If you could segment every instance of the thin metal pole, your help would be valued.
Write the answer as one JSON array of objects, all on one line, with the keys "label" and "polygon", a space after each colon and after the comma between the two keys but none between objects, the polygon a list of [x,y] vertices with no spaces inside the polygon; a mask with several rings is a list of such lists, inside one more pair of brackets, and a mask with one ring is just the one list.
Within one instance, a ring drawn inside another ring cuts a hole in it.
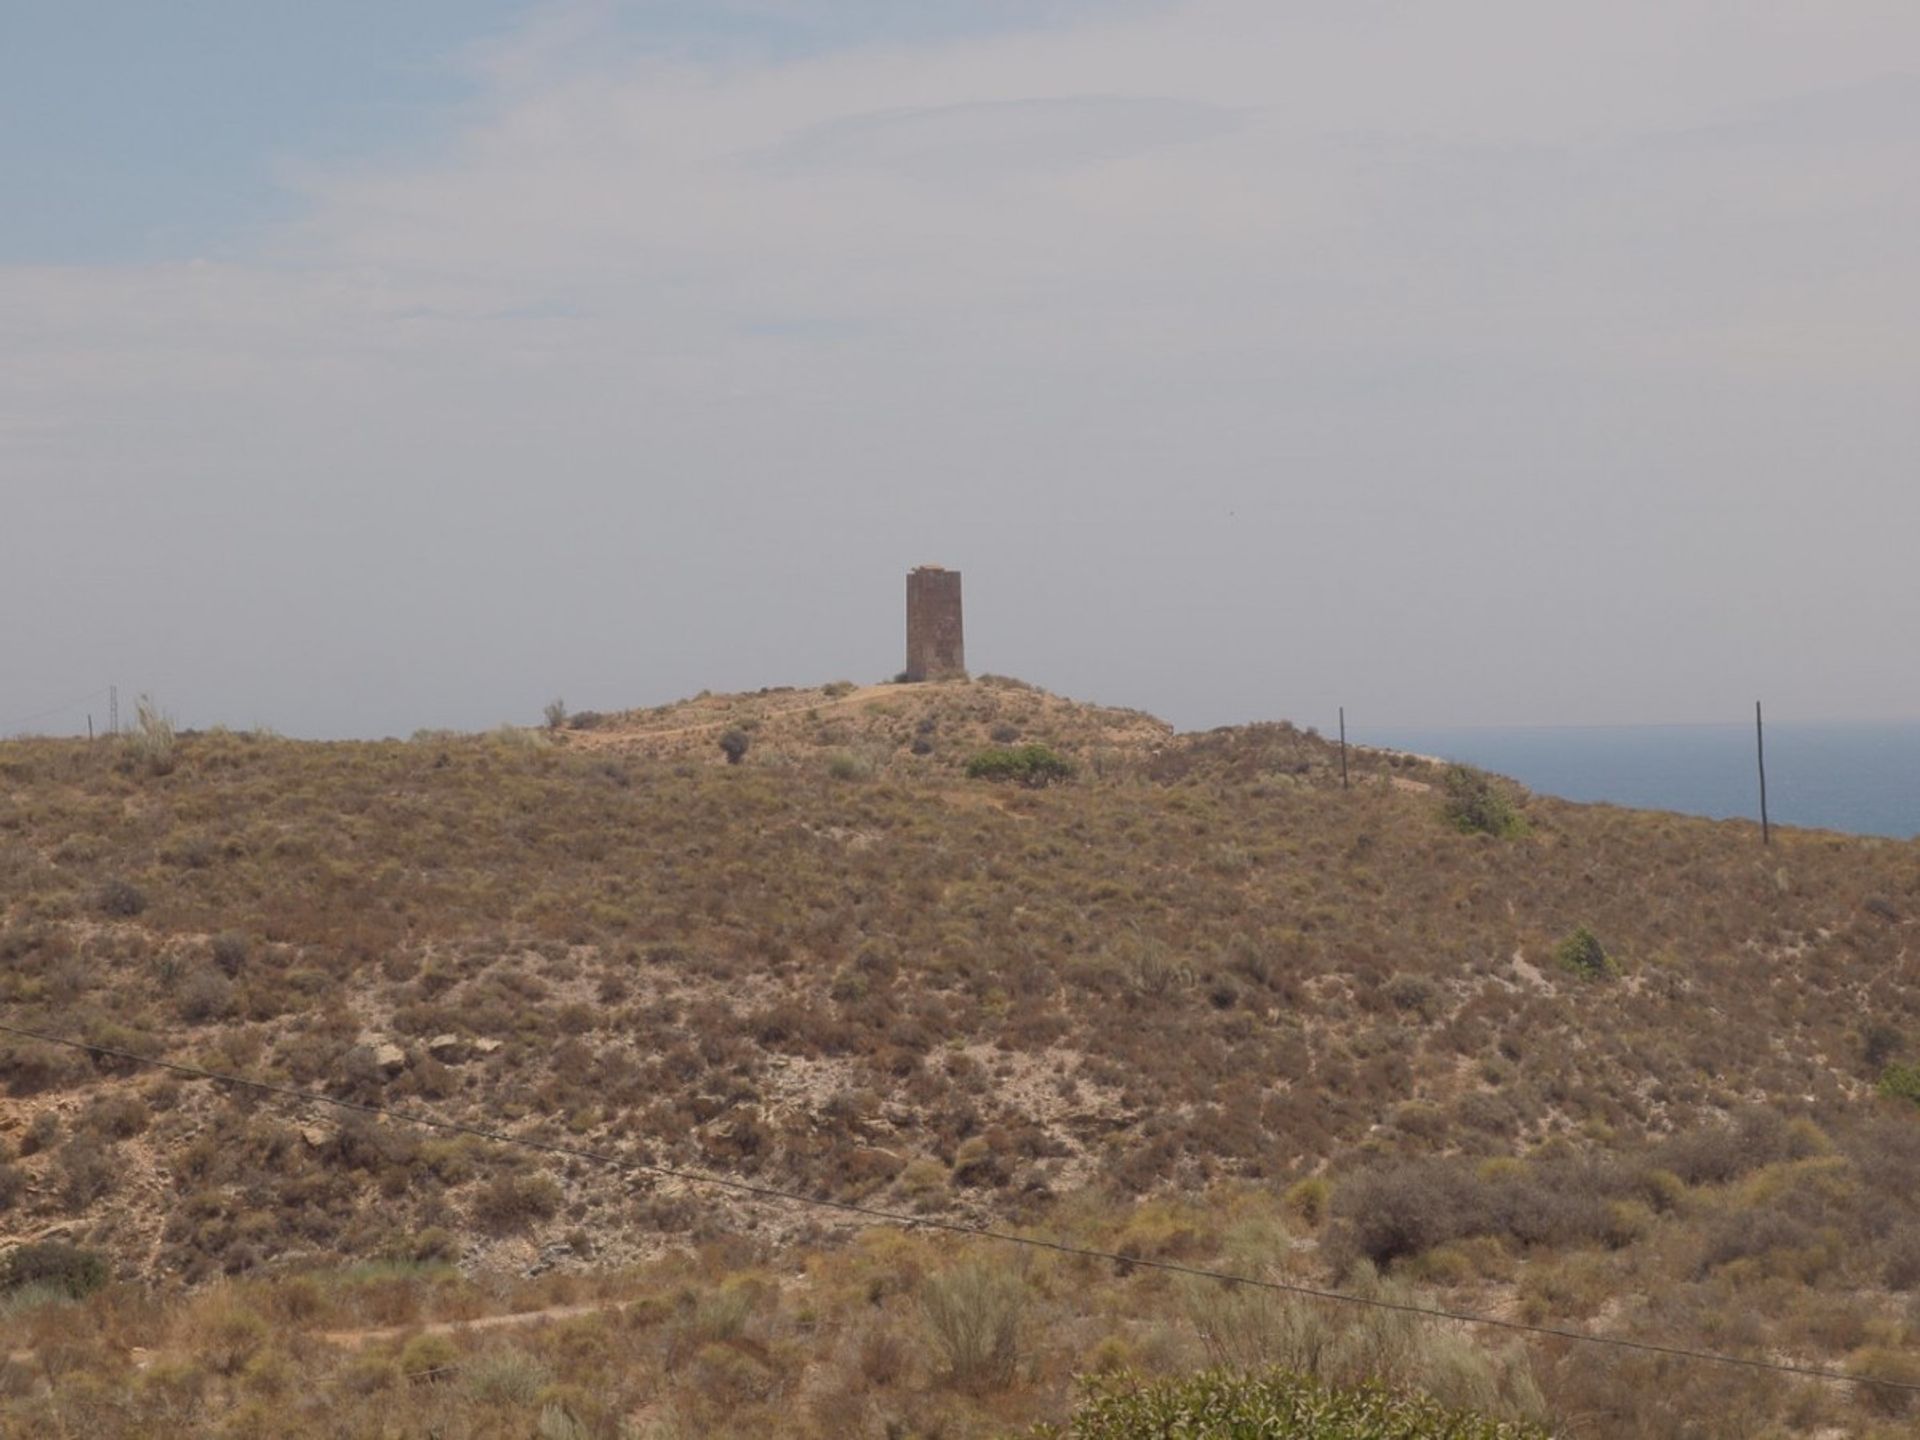
[{"label": "thin metal pole", "polygon": [[1756,701],[1755,709],[1756,723],[1756,739],[1759,780],[1760,811],[1763,834],[1763,844],[1770,845],[1770,827],[1767,804],[1763,722],[1761,702]]},{"label": "thin metal pole", "polygon": [[1344,712],[1343,705],[1339,710],[1339,724],[1341,768],[1343,790],[1349,788],[1347,745]]}]

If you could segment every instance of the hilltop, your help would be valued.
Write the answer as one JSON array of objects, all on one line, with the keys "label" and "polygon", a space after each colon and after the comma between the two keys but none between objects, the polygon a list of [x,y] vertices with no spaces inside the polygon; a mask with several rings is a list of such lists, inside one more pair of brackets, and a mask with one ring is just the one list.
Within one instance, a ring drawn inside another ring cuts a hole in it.
[{"label": "hilltop", "polygon": [[822,756],[851,758],[864,773],[884,769],[922,778],[958,772],[978,748],[1034,737],[1090,764],[1151,756],[1175,741],[1174,728],[1144,712],[1075,702],[1017,680],[989,675],[974,681],[859,686],[843,681],[813,688],[778,687],[740,695],[704,694],[665,706],[608,715],[592,713],[569,716],[548,733],[571,747],[711,762],[717,737],[731,729],[749,735],[759,763],[802,764]]},{"label": "hilltop", "polygon": [[[1135,1254],[1427,1293],[1461,1309],[1880,1374],[1920,1376],[1909,1330],[1920,1273],[1920,1117],[1900,1092],[1914,1032],[1920,846],[1754,826],[1561,803],[1409,755],[1351,751],[1284,723],[1182,735],[1142,712],[1078,704],[1013,680],[771,690],[483,734],[330,745],[219,731],[125,744],[43,740],[0,744],[0,1016],[9,1024],[654,1163],[930,1215],[1029,1228]],[[579,1314],[512,1351],[545,1377],[523,1400],[608,1435],[616,1422],[785,1433],[978,1433],[1060,1414],[1074,1369],[1285,1359],[1299,1364],[1300,1318],[1189,1293],[1150,1273],[1001,1263],[928,1238],[865,1234],[854,1221],[281,1102],[15,1038],[0,1046],[0,1225],[13,1241],[64,1241],[101,1256],[123,1282],[80,1307],[21,1309],[15,1351],[66,1354],[91,1387],[152,1399],[150,1350],[193,1372],[183,1434],[230,1422],[280,1382],[344,1412],[381,1403],[423,1321],[606,1298],[627,1308]],[[1901,1397],[1619,1356],[1405,1334],[1372,1362],[1455,1403],[1552,1419],[1568,1435],[1870,1433]],[[1018,1365],[984,1383],[943,1348],[927,1295],[962,1282],[1026,1307]],[[201,1355],[226,1311],[307,1334],[401,1327],[369,1341],[290,1347],[256,1333],[229,1370]],[[0,1384],[0,1414],[45,1422],[75,1391],[29,1365]],[[983,751],[1057,759],[1059,766],[996,782]],[[574,1393],[612,1353],[634,1372]]]}]

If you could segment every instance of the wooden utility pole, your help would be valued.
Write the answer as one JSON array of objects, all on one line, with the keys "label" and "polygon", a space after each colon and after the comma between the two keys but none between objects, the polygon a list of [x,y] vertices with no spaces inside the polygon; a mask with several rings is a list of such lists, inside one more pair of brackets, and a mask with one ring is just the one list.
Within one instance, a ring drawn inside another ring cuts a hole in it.
[{"label": "wooden utility pole", "polygon": [[1755,705],[1757,758],[1758,762],[1760,809],[1764,845],[1770,845],[1770,828],[1767,805],[1763,720],[1761,702],[1757,700]]},{"label": "wooden utility pole", "polygon": [[1348,761],[1344,706],[1339,708],[1339,726],[1341,769],[1343,790],[1349,788]]}]

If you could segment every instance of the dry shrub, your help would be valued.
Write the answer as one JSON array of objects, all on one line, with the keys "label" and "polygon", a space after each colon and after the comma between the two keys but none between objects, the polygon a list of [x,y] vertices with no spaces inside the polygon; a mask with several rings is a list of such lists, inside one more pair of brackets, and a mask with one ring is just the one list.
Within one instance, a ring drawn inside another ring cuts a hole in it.
[{"label": "dry shrub", "polygon": [[874,1323],[863,1330],[854,1346],[854,1358],[860,1380],[864,1385],[883,1389],[892,1386],[906,1374],[909,1364],[908,1346],[891,1328]]},{"label": "dry shrub", "polygon": [[1008,1387],[1016,1375],[1021,1357],[1021,1326],[1027,1298],[1024,1281],[1010,1270],[975,1260],[927,1278],[921,1287],[921,1310],[927,1333],[944,1366],[945,1379],[957,1388],[977,1395]]},{"label": "dry shrub", "polygon": [[505,1406],[529,1407],[535,1403],[552,1379],[551,1369],[537,1358],[515,1348],[502,1347],[474,1357],[463,1367],[462,1382],[466,1394],[479,1404],[490,1407]]},{"label": "dry shrub", "polygon": [[1626,1183],[1622,1176],[1571,1163],[1520,1166],[1477,1173],[1453,1159],[1417,1159],[1366,1169],[1343,1181],[1335,1195],[1335,1210],[1343,1222],[1332,1248],[1335,1256],[1361,1257],[1377,1266],[1386,1266],[1456,1239],[1478,1236],[1504,1237],[1526,1247],[1604,1240],[1614,1233],[1614,1220],[1606,1196]]},{"label": "dry shrub", "polygon": [[144,892],[137,886],[123,879],[115,879],[107,882],[100,889],[96,903],[101,913],[110,917],[123,919],[137,917],[147,908],[148,900]]},{"label": "dry shrub", "polygon": [[195,1357],[218,1374],[232,1376],[241,1371],[266,1344],[272,1332],[267,1322],[256,1312],[243,1303],[231,1289],[221,1288],[200,1297],[185,1318],[185,1339]]},{"label": "dry shrub", "polygon": [[670,1367],[678,1367],[707,1346],[731,1344],[742,1337],[759,1295],[759,1286],[751,1281],[736,1280],[709,1291],[683,1293],[679,1298],[679,1313],[666,1338],[666,1357]]},{"label": "dry shrub", "polygon": [[1282,1201],[1289,1214],[1309,1228],[1317,1228],[1326,1218],[1332,1199],[1332,1185],[1322,1177],[1310,1177],[1291,1184],[1282,1194]]},{"label": "dry shrub", "polygon": [[72,1211],[82,1210],[111,1193],[120,1180],[120,1167],[109,1149],[91,1136],[78,1136],[68,1142],[59,1153],[60,1193],[62,1202]]},{"label": "dry shrub", "polygon": [[699,1347],[684,1370],[688,1385],[706,1400],[726,1410],[733,1410],[768,1399],[781,1388],[783,1378],[763,1347],[732,1343],[712,1342]]},{"label": "dry shrub", "polygon": [[180,984],[176,999],[177,1008],[181,1018],[190,1023],[202,1023],[229,1015],[233,1009],[234,995],[232,982],[217,969],[204,968],[193,971]]},{"label": "dry shrub", "polygon": [[447,1335],[433,1332],[424,1332],[410,1338],[401,1349],[397,1363],[402,1374],[410,1380],[420,1382],[436,1380],[454,1369],[459,1360],[459,1349]]},{"label": "dry shrub", "polygon": [[1578,1428],[1568,1427],[1568,1435],[1605,1440],[1752,1440],[1756,1437],[1801,1432],[1781,1430],[1776,1424],[1795,1383],[1776,1375],[1594,1346],[1575,1346],[1557,1356],[1542,1378],[1556,1414],[1577,1418]]},{"label": "dry shrub", "polygon": [[17,1097],[29,1096],[70,1083],[82,1075],[84,1063],[71,1052],[30,1040],[10,1040],[0,1046],[0,1080],[4,1080],[8,1093]]},{"label": "dry shrub", "polygon": [[1915,1387],[1920,1387],[1920,1357],[1911,1352],[1883,1347],[1868,1347],[1857,1352],[1848,1360],[1848,1373],[1867,1379],[1892,1383],[1857,1387],[1864,1402],[1879,1414],[1901,1418],[1912,1413],[1916,1402]]},{"label": "dry shrub", "polygon": [[128,753],[133,762],[155,777],[171,774],[177,763],[177,744],[174,720],[147,695],[141,695],[136,702],[135,723],[127,738]]},{"label": "dry shrub", "polygon": [[559,1186],[551,1177],[541,1173],[525,1174],[505,1172],[485,1183],[474,1196],[471,1209],[475,1220],[488,1230],[497,1233],[525,1228],[553,1217],[558,1211],[563,1196]]},{"label": "dry shrub", "polygon": [[1739,1112],[1728,1125],[1698,1127],[1667,1142],[1658,1154],[1659,1163],[1689,1184],[1722,1184],[1775,1161],[1790,1158],[1796,1145],[1787,1120],[1776,1111],[1752,1106]]},{"label": "dry shrub", "polygon": [[139,1096],[124,1090],[95,1098],[79,1118],[79,1126],[83,1131],[107,1140],[120,1140],[130,1138],[143,1132],[151,1122],[151,1112]]}]

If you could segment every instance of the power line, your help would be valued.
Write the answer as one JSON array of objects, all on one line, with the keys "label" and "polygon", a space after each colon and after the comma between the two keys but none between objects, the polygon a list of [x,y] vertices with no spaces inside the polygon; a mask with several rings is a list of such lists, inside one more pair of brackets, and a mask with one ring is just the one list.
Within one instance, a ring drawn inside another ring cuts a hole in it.
[{"label": "power line", "polygon": [[101,687],[72,700],[26,715],[0,723],[0,731],[10,731],[20,726],[67,711],[107,693],[109,687]]},{"label": "power line", "polygon": [[1,1023],[2,1033],[310,1104],[324,1105],[510,1146],[757,1198],[839,1212],[909,1229],[931,1229],[1129,1267],[1149,1269],[1320,1300],[1593,1345],[1825,1381],[1920,1394],[1920,1385],[1810,1366],[1742,1357],[1376,1298],[1272,1279],[1234,1274],[1165,1260],[1119,1254],[995,1229],[804,1194],[728,1177],[638,1161],[570,1145],[518,1136],[480,1126],[332,1096],[287,1085],[219,1072],[197,1066]]}]

